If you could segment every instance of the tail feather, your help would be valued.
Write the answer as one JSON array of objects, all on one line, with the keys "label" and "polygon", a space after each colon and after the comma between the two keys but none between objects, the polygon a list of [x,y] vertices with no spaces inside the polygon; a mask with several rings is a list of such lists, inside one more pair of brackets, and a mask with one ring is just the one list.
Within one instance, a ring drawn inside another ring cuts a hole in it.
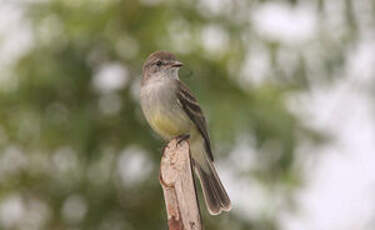
[{"label": "tail feather", "polygon": [[194,167],[195,171],[199,178],[202,189],[205,202],[208,210],[211,215],[217,215],[224,211],[231,211],[231,202],[216,172],[213,162],[207,161],[208,167],[203,168],[196,162],[194,162]]}]

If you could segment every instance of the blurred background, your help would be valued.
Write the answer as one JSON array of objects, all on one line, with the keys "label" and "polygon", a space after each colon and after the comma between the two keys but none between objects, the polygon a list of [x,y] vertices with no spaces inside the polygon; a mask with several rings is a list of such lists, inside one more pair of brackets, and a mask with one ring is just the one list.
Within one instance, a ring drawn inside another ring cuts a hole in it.
[{"label": "blurred background", "polygon": [[247,229],[268,230],[369,230],[375,228],[375,115],[374,111],[375,63],[375,0],[281,0],[277,1],[255,0],[184,0],[0,0],[0,230],[132,230],[167,229],[166,213],[158,176],[163,141],[153,133],[146,123],[139,105],[139,89],[143,62],[150,53],[159,49],[171,51],[186,65],[179,74],[197,97],[207,117],[218,170],[233,202],[233,212],[214,217],[209,215],[202,204],[203,222],[207,230]]}]

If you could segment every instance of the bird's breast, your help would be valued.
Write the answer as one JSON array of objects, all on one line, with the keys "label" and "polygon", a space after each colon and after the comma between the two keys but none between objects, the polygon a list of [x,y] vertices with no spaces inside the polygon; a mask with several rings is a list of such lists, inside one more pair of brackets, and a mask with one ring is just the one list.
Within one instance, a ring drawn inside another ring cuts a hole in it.
[{"label": "bird's breast", "polygon": [[150,125],[154,130],[156,132],[165,139],[169,140],[177,136],[182,134],[189,133],[190,128],[192,127],[192,123],[179,104],[175,92],[176,88],[174,84],[171,84],[167,82],[157,82],[152,84],[144,85],[141,90],[141,102],[143,111],[147,120]]}]

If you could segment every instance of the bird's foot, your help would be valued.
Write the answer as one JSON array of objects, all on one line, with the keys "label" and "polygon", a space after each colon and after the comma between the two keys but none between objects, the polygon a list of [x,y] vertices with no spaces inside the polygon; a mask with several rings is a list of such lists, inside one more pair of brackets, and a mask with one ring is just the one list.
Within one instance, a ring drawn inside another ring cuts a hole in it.
[{"label": "bird's foot", "polygon": [[178,146],[181,142],[186,140],[190,138],[190,134],[184,134],[180,135],[176,137],[177,141],[176,146],[177,148],[177,144]]}]

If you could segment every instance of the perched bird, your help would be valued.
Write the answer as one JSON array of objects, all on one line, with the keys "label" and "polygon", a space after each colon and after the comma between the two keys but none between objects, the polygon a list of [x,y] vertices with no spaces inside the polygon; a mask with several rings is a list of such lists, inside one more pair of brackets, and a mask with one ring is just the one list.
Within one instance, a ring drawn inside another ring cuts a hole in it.
[{"label": "perched bird", "polygon": [[183,82],[179,80],[178,71],[184,65],[176,59],[175,55],[165,51],[158,51],[153,53],[148,57],[143,66],[143,77],[141,87],[141,106],[146,119],[154,131],[161,136],[164,140],[168,141],[176,137],[183,138],[189,137],[191,154],[193,161],[194,170],[198,176],[202,189],[207,209],[211,215],[217,215],[224,211],[231,211],[231,202],[221,182],[215,169],[213,156],[205,118],[200,107],[192,93]]}]

